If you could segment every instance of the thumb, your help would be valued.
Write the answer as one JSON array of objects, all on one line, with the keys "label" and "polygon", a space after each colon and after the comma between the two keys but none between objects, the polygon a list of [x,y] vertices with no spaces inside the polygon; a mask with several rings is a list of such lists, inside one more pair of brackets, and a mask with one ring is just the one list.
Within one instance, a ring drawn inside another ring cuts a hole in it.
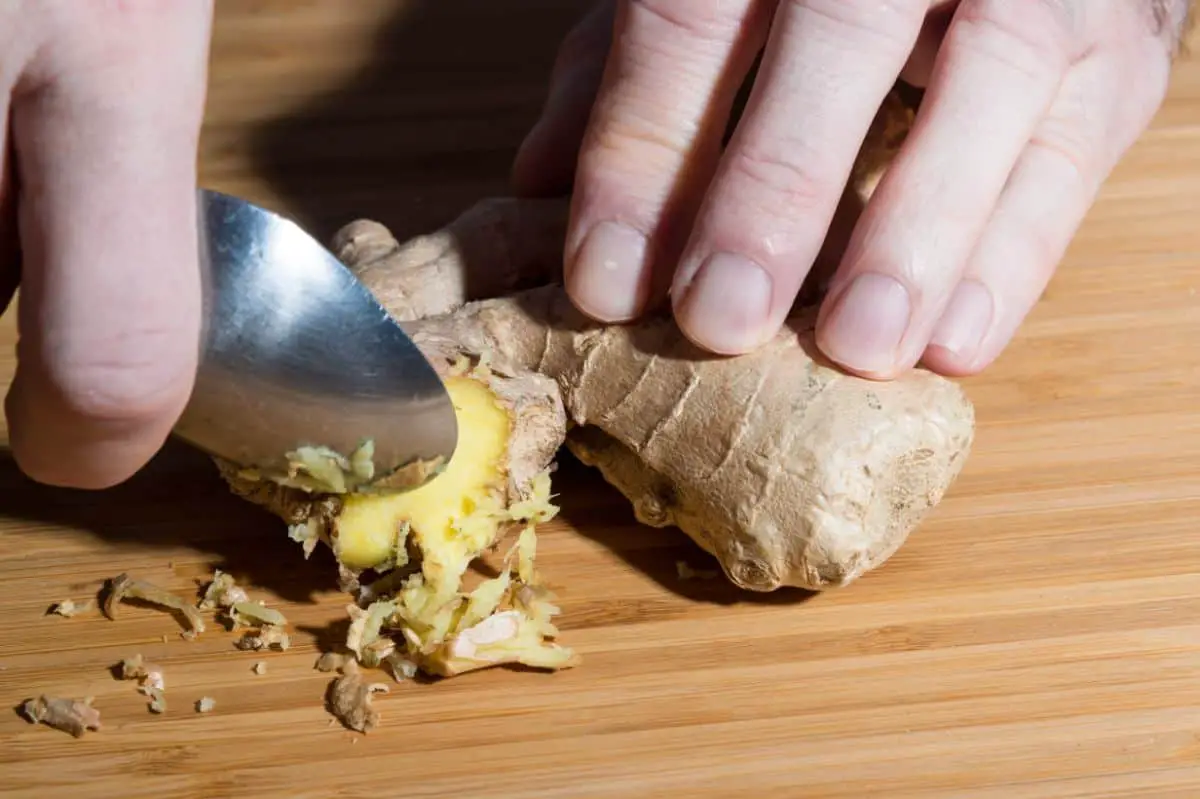
[{"label": "thumb", "polygon": [[12,128],[20,182],[19,231],[23,257],[17,372],[6,403],[13,454],[23,472],[41,482],[81,488],[103,488],[125,480],[144,465],[161,447],[190,396],[199,350],[201,287],[198,266],[195,161],[204,96],[211,3],[71,4],[71,18],[55,18],[39,56],[22,76],[27,89],[13,99]]}]

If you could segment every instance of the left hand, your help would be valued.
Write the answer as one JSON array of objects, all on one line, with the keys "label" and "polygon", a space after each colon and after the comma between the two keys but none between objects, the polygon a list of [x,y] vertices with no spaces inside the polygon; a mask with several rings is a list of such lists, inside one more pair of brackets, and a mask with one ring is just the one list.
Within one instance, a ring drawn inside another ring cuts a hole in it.
[{"label": "left hand", "polygon": [[[863,212],[821,307],[816,340],[825,354],[851,372],[886,380],[920,362],[942,374],[976,374],[1000,355],[1043,291],[1106,177],[1149,123],[1165,96],[1172,60],[1188,14],[1185,0],[621,0],[601,2],[563,44],[543,116],[526,139],[514,166],[514,182],[522,193],[555,193],[575,181],[565,256],[566,289],[582,311],[604,322],[632,320],[669,295],[681,329],[698,345],[718,353],[743,353],[767,341],[781,327],[820,248],[869,122],[897,78],[927,89],[915,126]],[[765,45],[752,96],[727,148],[720,148],[736,91]]]}]

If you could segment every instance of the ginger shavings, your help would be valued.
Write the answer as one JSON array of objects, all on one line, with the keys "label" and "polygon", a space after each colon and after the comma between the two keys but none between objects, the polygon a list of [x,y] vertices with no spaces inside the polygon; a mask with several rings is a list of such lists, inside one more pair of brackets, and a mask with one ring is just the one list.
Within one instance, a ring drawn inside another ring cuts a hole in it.
[{"label": "ginger shavings", "polygon": [[286,475],[269,475],[270,479],[282,485],[315,493],[345,494],[369,484],[375,478],[374,449],[374,440],[367,440],[360,444],[348,457],[325,446],[305,446],[287,454],[288,466]]},{"label": "ginger shavings", "polygon": [[395,643],[389,639],[381,637],[381,632],[385,625],[396,612],[397,606],[394,601],[375,601],[364,610],[355,605],[347,605],[347,611],[351,618],[351,624],[347,634],[346,646],[364,666],[376,667],[395,650]]},{"label": "ginger shavings", "polygon": [[440,601],[418,574],[414,576],[400,593],[396,614],[400,621],[408,658],[429,674],[451,676],[498,665],[520,664],[536,668],[559,670],[577,665],[580,658],[571,650],[552,641],[559,633],[551,619],[560,612],[549,590],[533,585],[536,539],[531,525],[524,530],[505,558],[504,569],[499,576],[482,582],[469,594],[460,594],[450,602]]},{"label": "ginger shavings", "polygon": [[[525,497],[507,507],[485,508],[477,505],[469,519],[459,518],[449,536],[418,535],[414,542],[420,553],[420,571],[405,575],[394,569],[367,587],[358,586],[360,602],[369,602],[365,608],[353,605],[346,608],[352,619],[346,645],[359,664],[367,667],[386,666],[398,680],[414,673],[414,667],[433,675],[449,676],[497,665],[518,663],[536,668],[559,669],[573,667],[579,658],[570,650],[551,641],[558,633],[551,620],[558,612],[547,591],[536,587],[536,523],[553,517],[558,510],[551,502],[549,471],[534,479]],[[467,521],[508,524],[524,521],[525,526],[505,558],[499,576],[482,582],[467,594],[460,588],[467,565],[480,554],[468,542],[490,539],[462,526]]]},{"label": "ginger shavings", "polygon": [[70,734],[76,738],[82,738],[87,731],[97,731],[101,729],[100,713],[92,706],[90,697],[81,701],[69,698],[51,697],[44,694],[34,698],[28,699],[22,704],[20,712],[30,723],[36,724],[40,723],[50,727]]},{"label": "ginger shavings", "polygon": [[116,619],[118,606],[122,601],[136,600],[167,609],[182,617],[188,629],[182,634],[184,638],[193,639],[205,630],[205,624],[198,610],[183,598],[149,582],[133,578],[125,572],[109,581],[109,591],[103,606],[104,613],[111,619]]},{"label": "ginger shavings", "polygon": [[200,603],[200,607],[213,608],[223,611],[223,619],[230,631],[242,627],[256,628],[247,633],[235,644],[239,649],[255,651],[272,648],[286,650],[290,644],[290,638],[286,632],[287,619],[280,611],[267,607],[262,601],[251,601],[246,593],[229,574],[216,570]]}]

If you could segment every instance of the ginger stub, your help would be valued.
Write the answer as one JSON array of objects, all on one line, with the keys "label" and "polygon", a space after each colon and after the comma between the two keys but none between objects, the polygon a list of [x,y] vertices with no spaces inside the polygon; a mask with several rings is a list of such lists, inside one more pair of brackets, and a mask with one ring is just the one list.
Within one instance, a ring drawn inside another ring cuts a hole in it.
[{"label": "ginger stub", "polygon": [[[813,343],[814,308],[797,307],[786,328],[756,353],[721,358],[696,350],[665,313],[625,326],[598,325],[576,311],[557,281],[567,201],[499,199],[480,203],[438,232],[401,244],[381,224],[360,219],[337,234],[333,248],[409,333],[446,380],[460,424],[460,446],[442,474],[414,492],[323,495],[245,479],[229,466],[222,469],[235,492],[278,513],[307,548],[323,540],[352,577],[369,570],[384,575],[368,588],[355,643],[357,660],[373,665],[399,658],[433,674],[449,675],[510,661],[547,669],[574,665],[578,657],[554,642],[556,606],[533,570],[534,527],[554,515],[550,486],[552,460],[563,445],[630,500],[638,520],[653,527],[676,526],[716,558],[725,576],[745,590],[769,591],[788,586],[819,590],[848,584],[889,558],[950,488],[966,461],[974,436],[973,406],[957,384],[920,368],[887,383],[854,377],[822,361]],[[901,138],[884,117],[906,111],[886,104],[847,192],[861,203],[869,196]],[[461,583],[468,564],[514,528],[523,530],[498,576],[465,593]]]}]

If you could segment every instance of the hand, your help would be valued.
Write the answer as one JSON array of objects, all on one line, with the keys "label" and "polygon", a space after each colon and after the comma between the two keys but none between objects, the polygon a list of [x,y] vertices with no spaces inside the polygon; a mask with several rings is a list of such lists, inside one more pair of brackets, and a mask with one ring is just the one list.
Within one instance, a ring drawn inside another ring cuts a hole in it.
[{"label": "hand", "polygon": [[[522,193],[551,193],[575,183],[564,263],[566,288],[580,310],[604,322],[634,319],[668,295],[680,326],[696,344],[719,353],[743,353],[767,341],[783,323],[820,248],[868,125],[896,78],[927,89],[914,128],[862,214],[820,309],[816,341],[826,355],[853,373],[890,378],[919,362],[945,374],[976,374],[1000,354],[1044,289],[1101,184],[1160,107],[1188,8],[1185,0],[707,0],[623,0],[599,5],[563,44],[543,116],[527,137],[514,166],[514,181]],[[766,45],[747,106],[726,149],[721,146],[736,91]]]},{"label": "hand", "polygon": [[18,367],[5,406],[13,455],[24,473],[43,483],[99,489],[123,481],[147,462],[161,446],[189,397],[199,354],[200,292],[196,237],[196,153],[204,101],[212,4],[201,0],[92,0],[10,0],[0,3],[0,314],[6,309],[20,280]]}]

